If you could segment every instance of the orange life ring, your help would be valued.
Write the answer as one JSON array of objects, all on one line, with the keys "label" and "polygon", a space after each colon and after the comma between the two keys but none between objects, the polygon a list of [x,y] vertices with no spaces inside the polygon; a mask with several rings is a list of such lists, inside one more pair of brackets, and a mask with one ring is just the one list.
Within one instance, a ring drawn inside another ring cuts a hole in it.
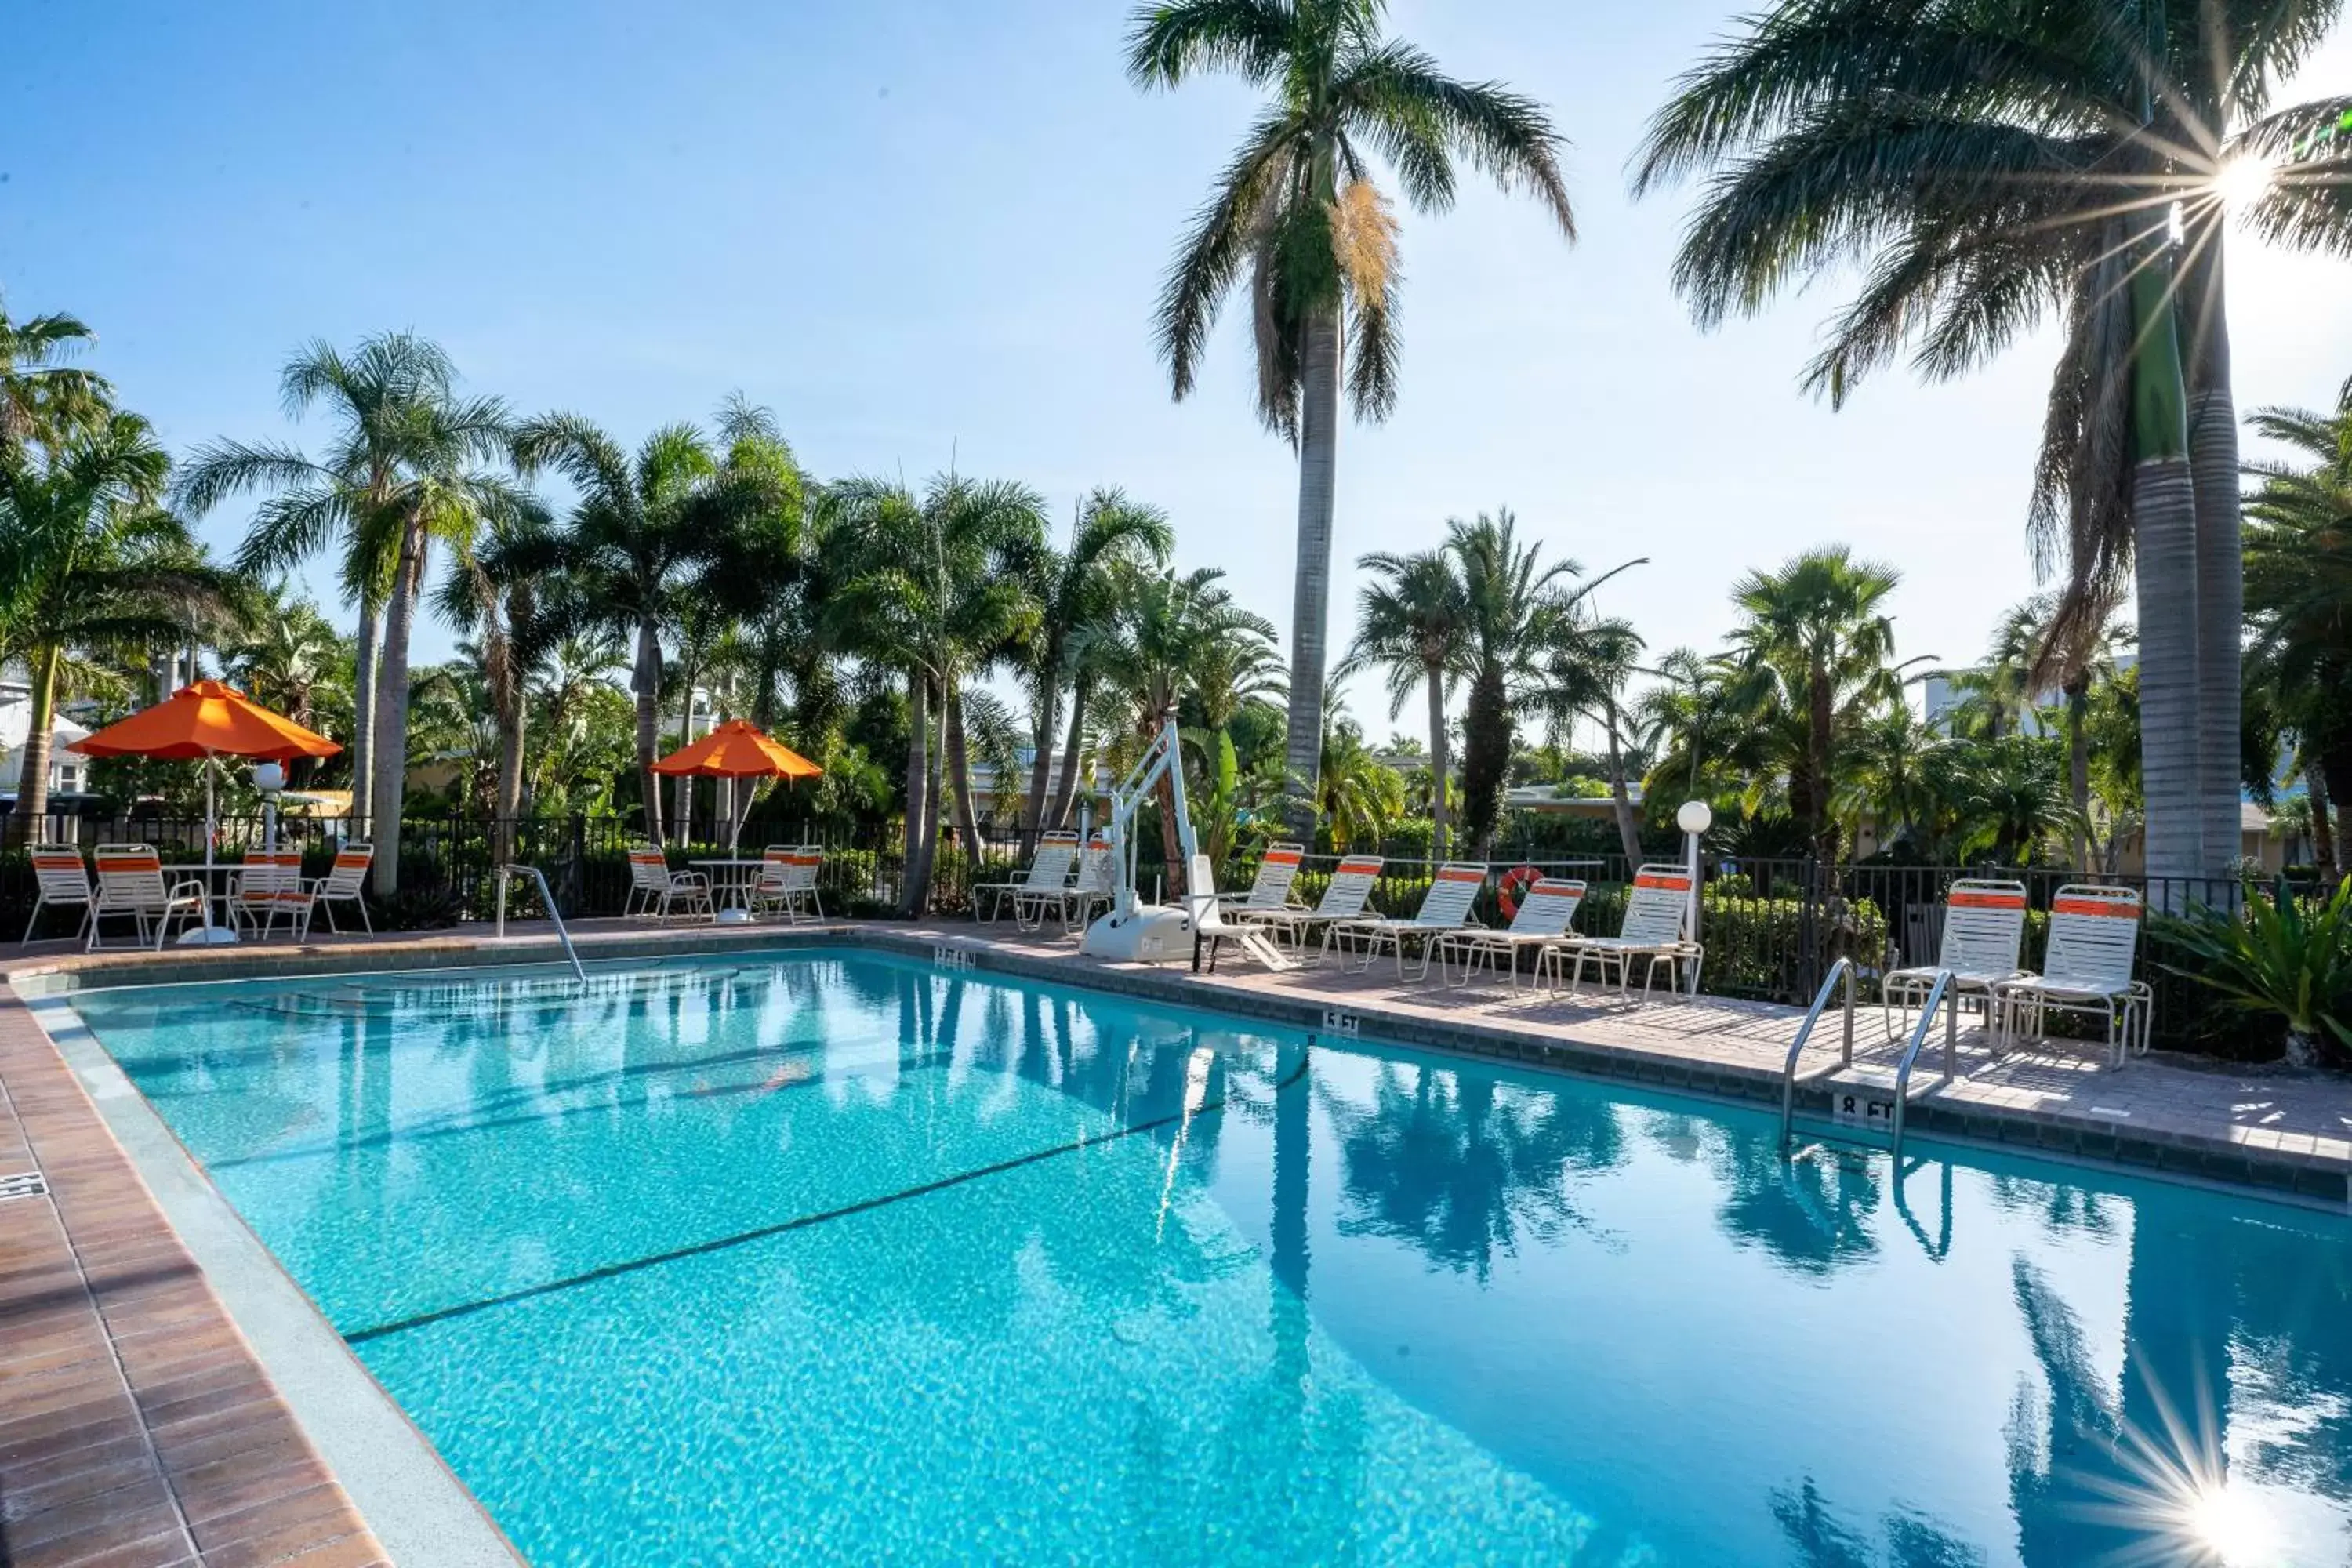
[{"label": "orange life ring", "polygon": [[1532,885],[1540,879],[1540,873],[1532,866],[1524,864],[1505,874],[1499,884],[1498,900],[1502,913],[1507,920],[1515,919],[1517,912],[1520,890]]}]

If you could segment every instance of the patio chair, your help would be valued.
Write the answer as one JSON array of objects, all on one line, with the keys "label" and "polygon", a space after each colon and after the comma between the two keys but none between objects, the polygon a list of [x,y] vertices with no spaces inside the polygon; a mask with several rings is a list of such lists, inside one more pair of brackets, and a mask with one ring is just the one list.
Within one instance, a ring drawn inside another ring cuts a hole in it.
[{"label": "patio chair", "polygon": [[693,869],[672,870],[662,850],[647,844],[632,847],[626,853],[633,880],[624,910],[625,918],[645,917],[661,920],[670,919],[674,909],[707,916],[713,914],[710,880],[705,873]]},{"label": "patio chair", "polygon": [[299,940],[307,941],[316,914],[324,909],[332,934],[341,934],[332,906],[343,902],[357,908],[363,931],[373,936],[372,921],[362,897],[365,881],[372,865],[373,846],[367,842],[349,842],[339,848],[327,877],[302,880],[283,900],[299,914]]},{"label": "patio chair", "polygon": [[28,854],[36,877],[38,894],[21,942],[29,943],[43,910],[48,907],[78,907],[82,911],[73,937],[80,939],[89,922],[96,895],[79,848],[71,845],[47,843],[33,845]]},{"label": "patio chair", "polygon": [[1291,890],[1304,858],[1304,845],[1279,841],[1268,844],[1261,858],[1252,885],[1246,894],[1219,894],[1220,900],[1227,906],[1226,914],[1237,914],[1244,911],[1277,910],[1298,908],[1290,901]]},{"label": "patio chair", "polygon": [[1231,921],[1214,888],[1214,873],[1208,856],[1197,853],[1190,860],[1189,888],[1202,890],[1187,892],[1185,903],[1193,926],[1193,970],[1199,972],[1204,945],[1208,958],[1208,973],[1214,973],[1219,950],[1230,941],[1270,971],[1286,971],[1298,967],[1295,961],[1278,951],[1262,930]]},{"label": "patio chair", "polygon": [[2111,1066],[2121,1067],[2128,1055],[2147,1050],[2153,1000],[2151,988],[2133,977],[2143,906],[2140,893],[2128,888],[2074,884],[2059,888],[2052,901],[2044,969],[1993,984],[1993,1047],[1997,1055],[2006,1048],[2021,1014],[2030,1015],[2032,1027],[2039,1034],[2045,1011],[2057,1011],[2105,1017]]},{"label": "patio chair", "polygon": [[817,878],[825,856],[821,846],[769,846],[763,852],[763,865],[750,895],[752,910],[772,909],[795,924],[803,917],[815,920],[824,919]]},{"label": "patio chair", "polygon": [[1686,925],[1692,885],[1690,870],[1680,864],[1652,863],[1638,868],[1618,936],[1573,938],[1559,944],[1562,952],[1553,959],[1555,976],[1563,959],[1574,959],[1569,988],[1572,995],[1580,985],[1586,959],[1593,960],[1601,984],[1607,985],[1611,963],[1615,963],[1621,995],[1630,991],[1630,971],[1634,959],[1645,959],[1643,1001],[1649,1000],[1658,965],[1666,965],[1671,987],[1675,965],[1686,962],[1692,965],[1694,977],[1703,956],[1703,944],[1686,940]]},{"label": "patio chair", "polygon": [[1447,974],[1450,961],[1461,961],[1462,979],[1448,983],[1466,987],[1480,960],[1505,970],[1514,991],[1517,988],[1519,954],[1530,951],[1535,953],[1534,980],[1539,985],[1547,964],[1556,964],[1562,956],[1561,940],[1570,934],[1574,916],[1587,890],[1587,883],[1577,879],[1541,878],[1531,884],[1507,928],[1449,933],[1436,939],[1441,974]]},{"label": "patio chair", "polygon": [[258,939],[266,942],[281,918],[286,921],[289,937],[300,934],[302,897],[299,853],[289,851],[247,850],[226,901],[232,924],[240,931],[254,930]]},{"label": "patio chair", "polygon": [[93,853],[98,891],[90,910],[86,951],[102,949],[101,924],[108,918],[128,918],[135,923],[136,945],[160,949],[175,916],[184,924],[189,918],[203,919],[208,895],[203,882],[188,879],[167,884],[158,851],[147,844],[99,846]]},{"label": "patio chair", "polygon": [[1274,909],[1244,907],[1226,911],[1229,920],[1261,927],[1278,945],[1286,942],[1294,959],[1303,963],[1318,961],[1307,956],[1307,938],[1318,930],[1328,935],[1337,925],[1360,919],[1385,861],[1379,856],[1364,855],[1345,857],[1337,866],[1318,903],[1311,909],[1287,907]]},{"label": "patio chair", "polygon": [[1081,933],[1098,907],[1108,908],[1116,900],[1117,868],[1108,834],[1099,830],[1091,837],[1079,860],[1076,879],[1064,886],[1017,890],[1013,896],[1015,925],[1022,930],[1040,930],[1049,915],[1059,915],[1066,935]]},{"label": "patio chair", "polygon": [[1002,915],[1005,903],[1024,892],[1037,893],[1066,886],[1079,850],[1079,835],[1073,831],[1053,831],[1041,836],[1028,868],[1021,878],[1012,880],[976,883],[971,889],[975,919],[982,923],[989,923]]},{"label": "patio chair", "polygon": [[1890,1037],[1895,1032],[1891,1010],[1924,1003],[1941,970],[1952,975],[1947,990],[1955,1021],[1962,994],[1979,997],[1990,1029],[1994,984],[2024,974],[2019,963],[2028,904],[2027,887],[2014,880],[1964,879],[1956,880],[1947,893],[1937,963],[1892,970],[1882,979],[1882,1016]]},{"label": "patio chair", "polygon": [[1440,938],[1474,927],[1470,908],[1486,878],[1487,867],[1482,863],[1448,863],[1439,868],[1416,914],[1410,919],[1361,919],[1340,922],[1326,930],[1326,950],[1336,943],[1344,951],[1350,942],[1360,943],[1361,962],[1353,966],[1352,973],[1367,973],[1383,950],[1394,952],[1399,980],[1404,979],[1404,952],[1407,942],[1418,938],[1421,943],[1421,966],[1414,978],[1424,979]]}]

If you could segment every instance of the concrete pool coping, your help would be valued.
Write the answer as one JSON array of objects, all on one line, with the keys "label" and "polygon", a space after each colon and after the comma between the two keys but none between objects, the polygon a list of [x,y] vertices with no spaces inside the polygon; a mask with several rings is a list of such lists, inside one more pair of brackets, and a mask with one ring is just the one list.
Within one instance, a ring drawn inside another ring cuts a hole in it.
[{"label": "concrete pool coping", "polygon": [[[551,931],[542,927],[501,938],[477,933],[284,947],[40,957],[7,968],[0,1007],[24,1007],[71,1073],[299,1424],[394,1561],[414,1564],[513,1564],[520,1555],[225,1198],[71,1009],[75,994],[91,989],[339,973],[378,973],[562,963]],[[1777,1110],[1780,1076],[1758,1061],[1775,1058],[1795,1028],[1795,1009],[1717,998],[1653,1002],[1645,1008],[1408,986],[1324,970],[1276,976],[1251,971],[1197,976],[1177,967],[1101,963],[1078,957],[1069,943],[950,922],[919,926],[845,921],[788,927],[646,929],[641,925],[574,928],[583,960],[634,962],[760,951],[856,948],[1350,1036]],[[2000,1099],[1930,1096],[1913,1107],[1917,1136],[2131,1174],[2177,1179],[2341,1214],[2352,1191],[2352,1140],[2229,1125],[2132,1126],[2098,1100],[2128,1098],[2113,1086],[2178,1068],[2142,1065],[2096,1078],[2097,1092],[2048,1108]],[[2352,1089],[2330,1079],[2322,1088],[2352,1100]],[[1814,1090],[1805,1109],[1825,1110],[1826,1091]]]}]

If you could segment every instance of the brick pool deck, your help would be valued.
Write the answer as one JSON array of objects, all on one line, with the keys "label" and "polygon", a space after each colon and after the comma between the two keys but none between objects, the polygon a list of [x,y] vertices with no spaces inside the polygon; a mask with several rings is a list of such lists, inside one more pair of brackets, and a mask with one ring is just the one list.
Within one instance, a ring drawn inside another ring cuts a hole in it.
[{"label": "brick pool deck", "polygon": [[[289,1563],[303,1568],[352,1568],[387,1561],[25,999],[85,985],[335,970],[446,967],[554,957],[548,927],[518,925],[501,941],[472,928],[437,936],[83,957],[63,943],[37,945],[7,967],[0,994],[0,1177],[37,1169],[47,1194],[0,1199],[0,1563],[14,1568],[139,1568]],[[1080,960],[1073,944],[965,922],[661,930],[596,921],[572,928],[586,959],[854,942],[928,956],[950,949],[975,966],[1433,1047],[1777,1106],[1797,1009],[1721,998],[1561,996],[1486,984],[1462,990],[1323,967],[1271,974],[1229,957],[1216,975]],[[2352,1185],[2352,1078],[2154,1055],[2112,1071],[2072,1051],[2024,1049],[1996,1058],[1973,1029],[1960,1036],[1958,1077],[1913,1105],[1913,1131],[2255,1187],[2344,1210]],[[1857,1060],[1885,1062],[1894,1049],[1872,1008],[1857,1017]],[[1823,1027],[1804,1065],[1831,1060],[1837,1030]]]}]

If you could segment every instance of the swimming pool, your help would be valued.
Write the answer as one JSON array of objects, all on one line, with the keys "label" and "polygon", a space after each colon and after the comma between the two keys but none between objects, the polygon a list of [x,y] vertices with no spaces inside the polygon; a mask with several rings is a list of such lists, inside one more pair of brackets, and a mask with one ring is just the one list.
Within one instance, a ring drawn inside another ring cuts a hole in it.
[{"label": "swimming pool", "polygon": [[83,993],[75,1007],[248,1222],[534,1563],[1356,1562],[1861,1565],[2344,1563],[2352,1529],[2352,1222],[2247,1198],[1918,1143],[1900,1180],[1883,1155],[1813,1148],[1784,1164],[1769,1113],[1375,1045],[842,949],[667,961],[593,973],[586,994],[542,969],[298,979]]}]

